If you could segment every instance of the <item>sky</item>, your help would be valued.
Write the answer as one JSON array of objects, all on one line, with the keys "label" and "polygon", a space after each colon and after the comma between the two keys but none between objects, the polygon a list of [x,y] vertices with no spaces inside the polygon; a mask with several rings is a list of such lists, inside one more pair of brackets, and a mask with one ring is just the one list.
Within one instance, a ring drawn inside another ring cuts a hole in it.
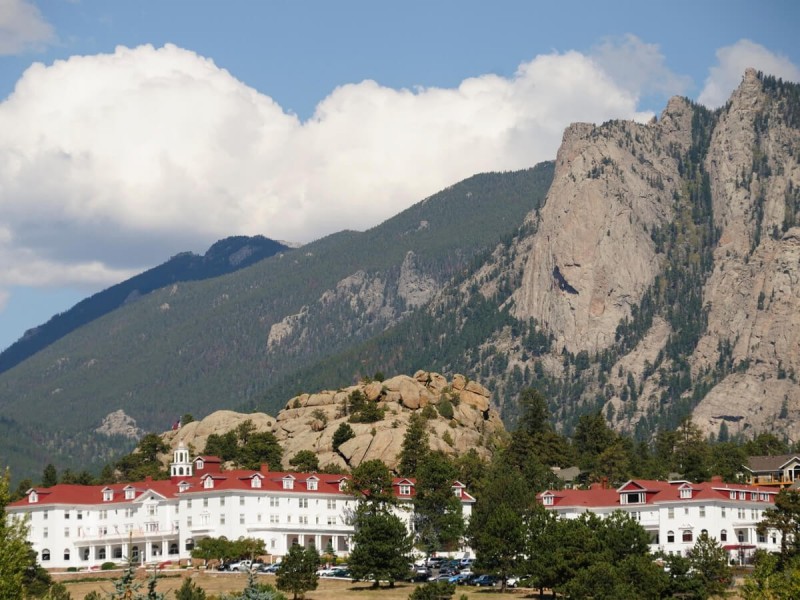
[{"label": "sky", "polygon": [[613,118],[645,121],[662,111],[669,97],[680,94],[712,108],[724,104],[748,66],[800,82],[800,2],[785,1],[698,0],[578,2],[440,0],[436,2],[177,0],[0,0],[0,349],[83,298],[187,250],[202,253],[216,240],[232,235],[259,235],[302,244],[343,229],[365,230],[451,184],[479,172],[522,169],[555,157],[565,127],[575,121],[600,123]]}]

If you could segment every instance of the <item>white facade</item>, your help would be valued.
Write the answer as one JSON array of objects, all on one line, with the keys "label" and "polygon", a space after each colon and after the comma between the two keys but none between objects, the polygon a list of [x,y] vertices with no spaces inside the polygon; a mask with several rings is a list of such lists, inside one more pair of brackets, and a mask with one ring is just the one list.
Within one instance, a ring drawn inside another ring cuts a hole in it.
[{"label": "white facade", "polygon": [[[232,540],[244,537],[264,539],[268,554],[283,556],[293,544],[314,545],[321,553],[330,545],[338,555],[349,553],[353,529],[349,518],[358,501],[343,492],[345,476],[336,475],[271,472],[264,466],[261,471],[220,471],[218,458],[200,456],[190,464],[184,448],[178,448],[171,469],[172,479],[105,486],[85,486],[60,484],[51,488],[30,490],[25,498],[8,506],[7,512],[15,518],[29,518],[29,538],[44,568],[97,568],[105,561],[119,561],[129,556],[138,563],[187,560],[195,543],[202,538],[224,536]],[[414,481],[395,478],[393,485],[398,504],[397,513],[410,529]],[[461,499],[464,517],[468,520],[474,500],[457,481],[452,488]]]},{"label": "white facade", "polygon": [[765,509],[773,508],[777,489],[724,483],[718,478],[709,483],[694,484],[684,481],[633,480],[616,489],[606,489],[597,485],[588,490],[545,491],[537,497],[542,504],[565,518],[575,518],[588,511],[605,517],[618,509],[628,513],[651,535],[651,552],[661,551],[667,554],[686,555],[703,532],[719,542],[728,552],[732,562],[745,563],[758,548],[773,552],[780,551],[780,535],[774,531],[762,536],[757,533],[757,525],[763,519]]}]

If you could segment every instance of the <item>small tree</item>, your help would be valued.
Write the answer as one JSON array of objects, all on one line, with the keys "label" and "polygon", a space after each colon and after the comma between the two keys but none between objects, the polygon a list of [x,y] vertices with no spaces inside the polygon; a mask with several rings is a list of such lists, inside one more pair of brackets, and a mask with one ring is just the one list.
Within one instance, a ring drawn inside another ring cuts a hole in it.
[{"label": "small tree", "polygon": [[175,593],[176,600],[206,600],[206,592],[201,588],[197,587],[195,583],[189,578],[185,578],[182,585]]},{"label": "small tree", "polygon": [[298,544],[294,544],[282,561],[276,575],[276,581],[278,589],[292,593],[295,600],[303,597],[306,591],[317,589],[318,584],[318,577],[316,573],[319,563],[319,554],[313,546],[305,549]]},{"label": "small tree", "polygon": [[731,580],[731,571],[727,561],[727,554],[717,540],[710,538],[707,533],[703,532],[698,539],[692,549],[688,551],[687,555],[696,576],[700,578],[705,597],[723,594]]},{"label": "small tree", "polygon": [[351,426],[347,422],[342,422],[333,434],[332,443],[333,450],[338,452],[339,447],[344,443],[356,436]]},{"label": "small tree", "polygon": [[10,474],[8,470],[0,478],[0,598],[23,598],[23,578],[30,564],[29,549],[26,541],[28,532],[28,526],[25,519],[11,519],[4,509],[10,499]]},{"label": "small tree", "polygon": [[289,460],[289,464],[294,467],[296,471],[306,473],[319,471],[319,460],[316,454],[310,450],[300,450]]}]

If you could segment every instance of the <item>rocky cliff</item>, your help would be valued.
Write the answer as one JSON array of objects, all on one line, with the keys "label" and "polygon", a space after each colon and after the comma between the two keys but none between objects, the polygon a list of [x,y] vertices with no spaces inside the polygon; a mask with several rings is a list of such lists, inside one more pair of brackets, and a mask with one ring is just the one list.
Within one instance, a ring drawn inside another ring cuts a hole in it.
[{"label": "rocky cliff", "polygon": [[[576,124],[567,129],[557,158],[554,179],[543,209],[529,217],[535,231],[517,241],[512,253],[520,254],[521,282],[508,303],[517,319],[532,320],[553,338],[548,354],[538,359],[553,380],[580,382],[578,398],[563,398],[562,404],[602,408],[615,426],[644,435],[692,410],[695,419],[708,433],[728,435],[769,430],[796,440],[800,434],[800,389],[796,378],[800,368],[800,230],[797,226],[800,144],[798,86],[748,70],[727,105],[714,114],[681,98],[673,98],[659,118],[645,125],[614,121],[599,126]],[[531,365],[512,346],[511,365]],[[589,362],[571,360],[582,354]]]},{"label": "rocky cliff", "polygon": [[[450,381],[441,374],[419,370],[414,376],[400,375],[381,381],[364,382],[344,388],[300,395],[291,399],[275,418],[263,413],[244,414],[226,410],[217,411],[199,421],[191,422],[177,430],[165,433],[164,438],[173,449],[182,443],[198,452],[204,448],[209,435],[227,433],[249,419],[258,431],[268,431],[274,434],[283,448],[283,468],[290,469],[289,460],[301,450],[311,450],[317,455],[321,466],[350,469],[368,460],[381,459],[391,468],[396,468],[410,416],[420,410],[426,416],[430,448],[451,455],[461,455],[473,448],[483,459],[489,459],[495,444],[505,431],[498,414],[490,405],[490,393],[484,386],[457,374]],[[355,436],[334,450],[333,435],[341,424],[349,422],[348,402],[353,392],[361,392],[369,403],[374,403],[383,413],[383,419],[369,423],[350,422]]]}]

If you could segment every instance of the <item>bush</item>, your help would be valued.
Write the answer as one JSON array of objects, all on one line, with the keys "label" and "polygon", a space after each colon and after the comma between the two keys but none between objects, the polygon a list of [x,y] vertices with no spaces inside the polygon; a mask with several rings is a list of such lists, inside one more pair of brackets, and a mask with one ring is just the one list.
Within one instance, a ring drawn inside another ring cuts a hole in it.
[{"label": "bush", "polygon": [[78,571],[78,568],[76,567],[68,567],[67,570],[67,572],[73,573]]},{"label": "bush", "polygon": [[341,423],[334,433],[332,440],[332,446],[334,451],[338,451],[339,447],[348,440],[354,438],[355,434],[351,426],[347,423]]},{"label": "bush", "polygon": [[455,584],[446,582],[432,582],[418,586],[409,597],[409,600],[449,600],[453,597],[456,588]]},{"label": "bush", "polygon": [[452,403],[449,400],[445,399],[439,403],[437,407],[439,414],[443,417],[447,419],[452,419],[454,416],[454,411]]},{"label": "bush", "polygon": [[116,564],[113,562],[103,562],[100,568],[103,571],[112,570],[116,568]]}]

